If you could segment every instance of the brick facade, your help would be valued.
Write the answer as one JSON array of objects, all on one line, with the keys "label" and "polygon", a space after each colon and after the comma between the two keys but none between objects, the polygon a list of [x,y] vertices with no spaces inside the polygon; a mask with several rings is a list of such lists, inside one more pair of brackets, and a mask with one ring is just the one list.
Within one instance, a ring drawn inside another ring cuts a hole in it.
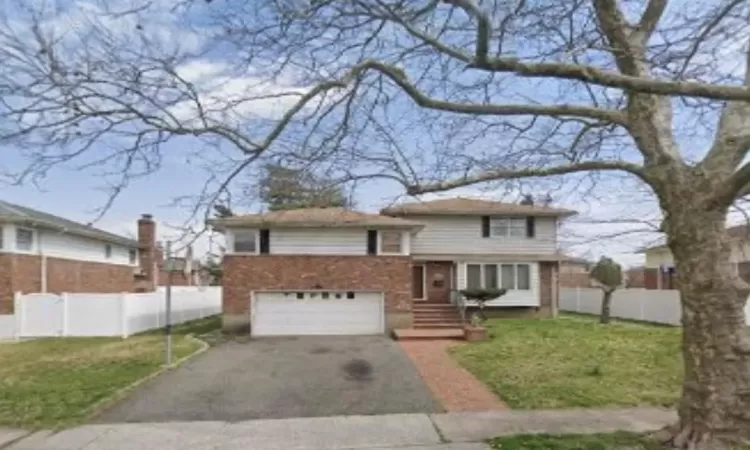
[{"label": "brick facade", "polygon": [[[128,292],[134,289],[133,268],[129,266],[73,260],[60,258],[46,257],[46,266],[47,292],[55,293],[66,292],[99,292],[103,293],[122,292]],[[15,292],[30,293],[43,292],[42,279],[42,257],[38,255],[33,255],[2,253],[0,257],[0,314],[12,314],[14,309],[13,298]]]},{"label": "brick facade", "polygon": [[134,277],[133,267],[124,265],[108,264],[47,257],[47,291],[56,293],[65,292],[91,292],[104,293],[129,292],[134,289]]},{"label": "brick facade", "polygon": [[411,326],[412,293],[411,278],[411,258],[407,256],[335,256],[313,255],[226,255],[223,260],[223,308],[225,329],[236,332],[249,332],[250,292],[254,290],[275,289],[289,289],[372,290],[385,292],[385,308],[387,329]]}]

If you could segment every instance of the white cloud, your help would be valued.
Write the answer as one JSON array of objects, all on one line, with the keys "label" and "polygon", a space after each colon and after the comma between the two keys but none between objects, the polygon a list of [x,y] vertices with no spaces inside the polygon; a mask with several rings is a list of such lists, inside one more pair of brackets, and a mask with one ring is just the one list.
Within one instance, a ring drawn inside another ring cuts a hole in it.
[{"label": "white cloud", "polygon": [[[223,61],[195,59],[177,68],[178,75],[195,86],[199,96],[198,102],[206,115],[212,120],[240,122],[254,118],[279,118],[297,102],[312,87],[296,85],[292,77],[282,74],[273,78],[259,74],[256,70],[250,69],[240,71],[235,67]],[[181,102],[169,111],[181,120],[195,119],[199,117],[198,105],[193,100]]]}]

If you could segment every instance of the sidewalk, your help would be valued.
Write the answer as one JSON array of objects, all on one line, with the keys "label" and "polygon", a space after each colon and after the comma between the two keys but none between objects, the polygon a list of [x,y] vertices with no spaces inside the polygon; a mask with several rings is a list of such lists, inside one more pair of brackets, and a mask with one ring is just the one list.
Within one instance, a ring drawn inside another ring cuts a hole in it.
[{"label": "sidewalk", "polygon": [[528,433],[589,433],[622,430],[639,432],[658,429],[676,420],[676,415],[670,411],[654,408],[633,408],[628,409],[468,412],[437,414],[401,414],[374,416],[353,416],[259,420],[233,423],[219,422],[188,422],[88,425],[55,433],[44,431],[35,433],[6,448],[17,450],[141,450],[157,448],[161,450],[235,450],[250,448],[268,450],[372,450],[485,450],[489,448],[482,441],[495,436]]}]

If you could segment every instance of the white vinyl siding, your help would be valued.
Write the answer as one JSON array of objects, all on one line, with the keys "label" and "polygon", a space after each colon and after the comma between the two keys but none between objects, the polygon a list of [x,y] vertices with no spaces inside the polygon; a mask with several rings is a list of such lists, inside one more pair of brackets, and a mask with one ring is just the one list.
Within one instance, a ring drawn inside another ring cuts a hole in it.
[{"label": "white vinyl siding", "polygon": [[[51,230],[42,230],[35,233],[39,238],[42,253],[47,256],[86,261],[124,265],[136,265],[131,260],[130,253],[134,248],[79,236],[72,235]],[[107,246],[110,246],[110,257],[107,256]]]},{"label": "white vinyl siding", "polygon": [[354,229],[339,228],[335,229],[270,229],[270,254],[302,254],[325,255],[367,255],[367,233],[365,229]]},{"label": "white vinyl siding", "polygon": [[[507,267],[512,267],[514,288],[509,289],[506,294],[495,300],[487,302],[487,306],[540,306],[539,267],[537,263],[528,263],[500,262],[494,263],[466,261],[460,261],[457,268],[457,289],[461,290],[486,284],[487,278],[486,266],[494,267],[496,264],[500,272],[500,284],[510,287],[510,283],[506,284],[504,276],[512,271]],[[529,277],[524,273],[528,269]],[[525,282],[528,278],[528,290]]]},{"label": "white vinyl siding", "polygon": [[411,254],[416,255],[445,254],[478,255],[507,254],[554,254],[556,250],[556,219],[551,217],[535,217],[535,234],[534,238],[522,237],[482,237],[482,220],[480,216],[408,216],[409,219],[425,224],[424,228],[413,237],[411,245]]},{"label": "white vinyl siding", "polygon": [[[363,228],[270,228],[270,254],[293,255],[367,255],[367,229]],[[227,249],[233,249],[237,233],[251,231],[248,229],[236,229],[226,231]],[[409,245],[409,231],[397,231],[397,233],[401,233],[401,254],[408,255]],[[383,231],[379,229],[378,234]],[[389,233],[394,231],[388,229]]]}]

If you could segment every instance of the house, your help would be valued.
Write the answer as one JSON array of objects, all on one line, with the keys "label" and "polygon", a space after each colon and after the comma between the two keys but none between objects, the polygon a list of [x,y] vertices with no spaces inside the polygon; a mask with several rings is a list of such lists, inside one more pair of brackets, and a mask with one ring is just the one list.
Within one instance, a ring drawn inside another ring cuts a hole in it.
[{"label": "house", "polygon": [[[662,290],[677,289],[677,281],[673,257],[667,245],[659,245],[640,250],[645,255],[644,284],[647,289],[657,289]],[[734,264],[734,271],[746,281],[750,282],[750,225],[740,225],[727,228],[727,232],[730,237],[731,252],[730,259]]]},{"label": "house", "polygon": [[223,259],[223,317],[225,330],[236,332],[251,332],[255,335],[374,334],[413,326],[425,328],[457,326],[450,313],[456,314],[457,289],[505,287],[507,294],[487,304],[496,315],[530,314],[548,316],[554,315],[557,307],[557,279],[560,256],[555,252],[558,220],[574,213],[565,209],[459,198],[389,207],[376,215],[337,208],[315,208],[254,214],[209,220],[209,224],[226,235],[227,251]]},{"label": "house", "polygon": [[154,291],[156,284],[156,225],[150,215],[143,215],[138,221],[138,240],[132,239],[30,208],[0,200],[0,314],[14,314],[14,292],[32,293],[87,292],[105,293],[143,291]]},{"label": "house", "polygon": [[568,257],[570,258],[561,260],[559,272],[559,283],[561,288],[592,287],[592,280],[589,274],[593,264],[589,261],[583,258]]}]

